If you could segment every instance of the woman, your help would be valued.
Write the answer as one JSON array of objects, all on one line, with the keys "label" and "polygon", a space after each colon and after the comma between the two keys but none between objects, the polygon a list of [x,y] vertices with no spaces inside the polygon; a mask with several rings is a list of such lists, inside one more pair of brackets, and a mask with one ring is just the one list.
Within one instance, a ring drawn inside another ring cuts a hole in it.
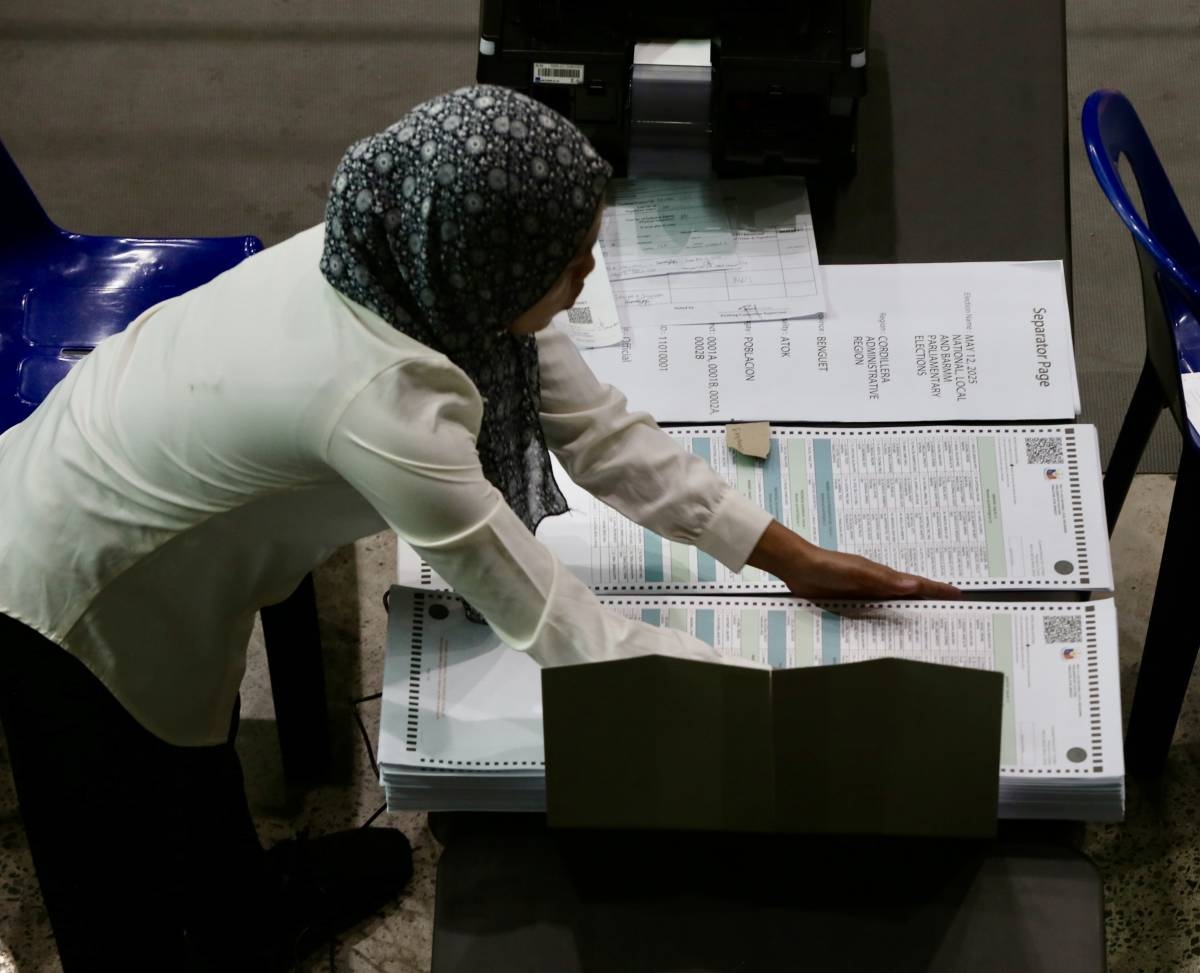
[{"label": "woman", "polygon": [[[549,466],[549,445],[576,481],[655,532],[697,545],[735,570],[747,563],[766,569],[805,596],[953,596],[951,588],[811,546],[744,499],[593,377],[551,317],[574,302],[589,271],[609,167],[567,120],[507,88],[471,87],[423,103],[390,129],[352,145],[335,174],[325,222],[255,256],[202,287],[151,309],[73,370],[32,417],[0,437],[0,708],[31,848],[66,970],[165,967],[270,968],[287,964],[299,934],[359,918],[408,880],[407,848],[398,832],[368,831],[333,839],[297,867],[294,847],[263,853],[247,812],[230,727],[254,612],[282,598],[334,548],[390,526],[448,580],[508,643],[548,665],[658,652],[712,658],[704,642],[610,614],[532,535],[540,519],[566,509]],[[90,828],[78,828],[67,813],[85,799]]]}]

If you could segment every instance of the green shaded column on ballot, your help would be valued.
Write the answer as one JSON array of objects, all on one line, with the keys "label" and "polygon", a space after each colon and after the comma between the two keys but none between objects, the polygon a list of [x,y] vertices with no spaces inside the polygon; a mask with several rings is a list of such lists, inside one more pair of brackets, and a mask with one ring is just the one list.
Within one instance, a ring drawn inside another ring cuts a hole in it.
[{"label": "green shaded column on ballot", "polygon": [[781,668],[785,667],[787,663],[786,626],[786,610],[769,610],[767,614],[767,661],[772,667]]},{"label": "green shaded column on ballot", "polygon": [[[697,551],[697,581],[702,582],[716,582],[716,560],[710,555],[701,551]],[[690,439],[689,443],[692,453],[711,465],[711,439],[706,436],[695,436]]]},{"label": "green shaded column on ballot", "polygon": [[826,611],[821,611],[821,661],[823,665],[831,665],[839,663],[841,656],[840,652],[841,618],[836,614]]},{"label": "green shaded column on ballot", "polygon": [[650,582],[664,582],[663,545],[663,538],[648,529],[643,528],[643,552],[645,581]]},{"label": "green shaded column on ballot", "polygon": [[793,619],[795,666],[811,666],[816,664],[815,647],[814,616],[812,610],[805,608],[798,608],[794,610]]},{"label": "green shaded column on ballot", "polygon": [[1007,572],[1001,506],[1001,499],[995,437],[981,436],[976,438],[988,568],[989,577],[1003,577]]},{"label": "green shaded column on ballot", "polygon": [[836,503],[832,458],[832,444],[830,439],[814,439],[813,444],[814,472],[817,496],[818,542],[821,547],[830,550],[838,550]]},{"label": "green shaded column on ballot", "polygon": [[670,580],[675,583],[688,583],[693,581],[690,559],[691,546],[683,543],[671,541],[668,543],[670,554]]},{"label": "green shaded column on ballot", "polygon": [[1013,642],[1013,617],[1008,614],[997,613],[992,619],[992,630],[994,669],[1004,675],[1003,702],[1001,716],[1001,741],[1000,764],[1004,766],[1015,766],[1017,761],[1017,746],[1013,692],[1014,647]]},{"label": "green shaded column on ballot", "polygon": [[[740,494],[753,502],[758,503],[755,487],[758,476],[757,463],[753,458],[736,453],[731,453],[735,469],[736,483],[736,489]],[[752,583],[761,581],[765,574],[759,569],[747,566],[742,569],[741,576],[744,581]]]},{"label": "green shaded column on ballot", "polygon": [[761,659],[760,650],[759,611],[755,609],[745,609],[740,612],[741,620],[741,653],[744,658]]},{"label": "green shaded column on ballot", "polygon": [[805,440],[798,438],[780,439],[778,444],[782,450],[786,446],[786,465],[788,470],[790,522],[785,522],[789,528],[799,534],[811,543],[819,543],[811,518],[808,477],[807,447]]}]

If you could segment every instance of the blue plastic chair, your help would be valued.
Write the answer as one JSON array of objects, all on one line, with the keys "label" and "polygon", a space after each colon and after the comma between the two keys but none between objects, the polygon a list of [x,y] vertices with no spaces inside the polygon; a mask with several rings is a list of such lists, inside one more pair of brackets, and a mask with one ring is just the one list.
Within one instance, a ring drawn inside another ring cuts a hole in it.
[{"label": "blue plastic chair", "polygon": [[[26,418],[68,371],[103,339],[122,330],[146,308],[205,283],[263,247],[254,236],[197,239],[142,239],[82,235],[64,230],[50,220],[4,146],[0,142],[0,432]],[[326,766],[328,750],[324,681],[311,575],[287,601],[261,610],[285,772],[293,782],[313,778]]]},{"label": "blue plastic chair", "polygon": [[81,357],[107,336],[121,331],[147,307],[204,283],[263,248],[257,237],[152,240],[80,235],[59,228],[47,216],[5,148],[0,143],[0,193],[4,214],[0,221],[0,431],[26,418]]},{"label": "blue plastic chair", "polygon": [[[1183,448],[1156,589],[1125,744],[1127,769],[1133,773],[1159,773],[1165,764],[1200,643],[1200,632],[1191,610],[1196,591],[1194,560],[1200,534],[1200,437],[1188,421],[1180,374],[1200,370],[1200,245],[1131,102],[1118,92],[1101,90],[1089,95],[1082,113],[1083,136],[1088,157],[1099,184],[1134,238],[1141,274],[1147,352],[1145,363],[1106,472],[1104,490],[1110,534],[1116,522],[1140,458],[1163,407],[1170,410],[1183,437]],[[1143,216],[1127,191],[1116,163],[1124,154],[1141,195]]]}]

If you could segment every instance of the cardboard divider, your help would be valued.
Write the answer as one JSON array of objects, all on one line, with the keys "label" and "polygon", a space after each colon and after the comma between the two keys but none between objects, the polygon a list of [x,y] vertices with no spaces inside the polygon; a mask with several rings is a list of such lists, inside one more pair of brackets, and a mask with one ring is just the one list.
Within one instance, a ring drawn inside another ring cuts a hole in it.
[{"label": "cardboard divider", "polygon": [[658,656],[542,670],[548,818],[552,827],[987,837],[996,830],[1003,675],[999,673],[892,658],[822,667],[767,671]]}]

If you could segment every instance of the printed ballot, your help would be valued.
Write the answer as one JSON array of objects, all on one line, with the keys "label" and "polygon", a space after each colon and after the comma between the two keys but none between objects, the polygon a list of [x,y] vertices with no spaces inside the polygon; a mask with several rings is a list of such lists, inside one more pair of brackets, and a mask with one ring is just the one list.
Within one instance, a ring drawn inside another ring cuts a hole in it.
[{"label": "printed ballot", "polygon": [[[1100,482],[1100,465],[1095,428],[1087,425],[1036,426],[770,429],[768,455],[763,462],[729,449],[721,427],[676,427],[667,431],[685,449],[704,460],[738,491],[810,541],[828,549],[863,555],[899,570],[947,581],[967,590],[1110,590],[1112,577]],[[599,592],[720,592],[785,591],[784,584],[765,572],[748,566],[736,574],[690,545],[669,541],[635,524],[576,485],[556,465],[556,477],[570,506],[567,514],[543,520],[537,535],[586,585]],[[403,543],[398,547],[398,582],[414,586],[449,587]]]},{"label": "printed ballot", "polygon": [[[813,604],[792,598],[628,596],[601,598],[608,609],[646,624],[679,628],[712,645],[718,654],[761,662],[776,668],[813,667],[883,658],[907,659],[1000,672],[1005,677],[1000,727],[999,816],[1115,820],[1121,816],[1124,795],[1115,611],[1111,601],[1066,604],[927,602]],[[390,808],[531,810],[545,806],[540,669],[530,658],[503,645],[487,627],[467,621],[460,600],[448,593],[392,588],[379,759]]]}]

